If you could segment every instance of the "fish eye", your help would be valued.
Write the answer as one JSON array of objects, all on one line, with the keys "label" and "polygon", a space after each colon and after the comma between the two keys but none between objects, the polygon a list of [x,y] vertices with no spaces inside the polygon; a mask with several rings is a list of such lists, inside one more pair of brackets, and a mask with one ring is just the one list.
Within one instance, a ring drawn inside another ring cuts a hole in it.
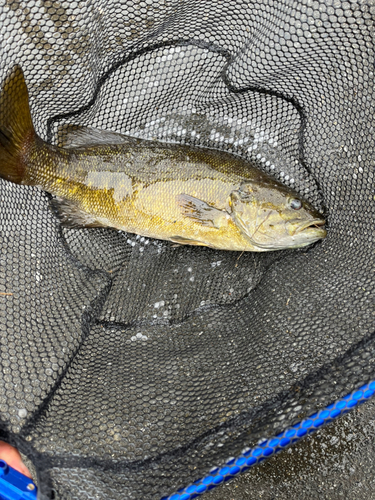
[{"label": "fish eye", "polygon": [[290,207],[295,210],[298,210],[302,208],[302,204],[301,200],[297,199],[298,198],[293,198],[290,202]]}]

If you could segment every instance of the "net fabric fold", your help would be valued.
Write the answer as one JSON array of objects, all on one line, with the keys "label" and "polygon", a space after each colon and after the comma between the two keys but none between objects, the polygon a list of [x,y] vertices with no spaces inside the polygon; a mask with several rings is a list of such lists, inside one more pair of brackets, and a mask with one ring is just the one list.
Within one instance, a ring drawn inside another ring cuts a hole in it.
[{"label": "net fabric fold", "polygon": [[61,229],[43,191],[0,181],[0,317],[2,378],[0,406],[3,433],[31,457],[41,472],[40,489],[48,495],[52,487],[56,498],[159,498],[207,473],[209,469],[373,378],[374,321],[373,234],[374,221],[373,122],[374,109],[373,38],[374,5],[360,2],[207,2],[8,2],[0,3],[1,80],[17,62],[25,73],[34,123],[40,136],[56,144],[64,144],[64,125],[77,124],[149,138],[213,147],[241,155],[300,192],[328,215],[329,232],[325,241],[306,251],[286,251],[260,255],[181,247],[107,229]]}]

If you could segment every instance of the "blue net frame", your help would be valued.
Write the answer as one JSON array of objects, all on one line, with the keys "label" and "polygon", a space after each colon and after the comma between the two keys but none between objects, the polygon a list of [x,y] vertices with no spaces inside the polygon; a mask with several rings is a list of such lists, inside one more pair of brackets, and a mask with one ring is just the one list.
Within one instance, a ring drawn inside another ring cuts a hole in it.
[{"label": "blue net frame", "polygon": [[249,469],[299,441],[306,436],[313,433],[323,426],[342,416],[371,398],[375,393],[375,381],[371,381],[321,410],[313,414],[292,426],[287,428],[282,432],[261,442],[256,447],[245,449],[239,457],[230,459],[226,464],[211,470],[209,475],[198,480],[184,488],[179,490],[171,495],[163,497],[161,500],[191,500],[243,473]]}]

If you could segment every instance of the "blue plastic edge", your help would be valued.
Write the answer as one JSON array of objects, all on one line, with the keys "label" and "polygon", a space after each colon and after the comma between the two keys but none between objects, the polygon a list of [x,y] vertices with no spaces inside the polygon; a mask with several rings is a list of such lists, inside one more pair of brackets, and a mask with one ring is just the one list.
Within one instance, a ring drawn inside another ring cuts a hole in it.
[{"label": "blue plastic edge", "polygon": [[238,457],[229,459],[225,465],[212,469],[210,475],[198,480],[184,488],[168,496],[163,497],[161,500],[191,500],[201,495],[205,492],[242,473],[263,460],[272,456],[300,440],[305,436],[314,432],[324,425],[341,416],[372,397],[375,393],[375,381],[371,381],[321,410],[292,426],[287,428],[282,432],[277,435],[265,440],[253,448],[244,450],[242,454]]},{"label": "blue plastic edge", "polygon": [[34,482],[28,477],[9,466],[4,460],[0,460],[0,500],[37,500],[37,488]]}]

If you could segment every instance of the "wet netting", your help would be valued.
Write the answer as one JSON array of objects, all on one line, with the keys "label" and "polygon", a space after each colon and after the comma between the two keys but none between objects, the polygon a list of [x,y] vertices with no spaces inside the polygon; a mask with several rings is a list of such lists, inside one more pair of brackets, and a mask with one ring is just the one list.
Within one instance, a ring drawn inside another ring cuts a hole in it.
[{"label": "wet netting", "polygon": [[374,378],[374,212],[374,2],[316,1],[194,1],[146,0],[100,1],[0,0],[1,82],[18,63],[26,76],[34,125],[40,138],[61,145],[65,125],[83,125],[144,138],[209,147],[238,154],[295,189],[328,217],[328,238],[306,249],[262,253],[218,251],[207,248],[176,245],[104,228],[62,228],[50,206],[50,197],[43,190],[0,180],[0,323],[1,389],[0,403],[2,436],[30,457],[37,469],[39,493],[50,499],[158,499],[192,482],[261,439],[278,432]]}]

